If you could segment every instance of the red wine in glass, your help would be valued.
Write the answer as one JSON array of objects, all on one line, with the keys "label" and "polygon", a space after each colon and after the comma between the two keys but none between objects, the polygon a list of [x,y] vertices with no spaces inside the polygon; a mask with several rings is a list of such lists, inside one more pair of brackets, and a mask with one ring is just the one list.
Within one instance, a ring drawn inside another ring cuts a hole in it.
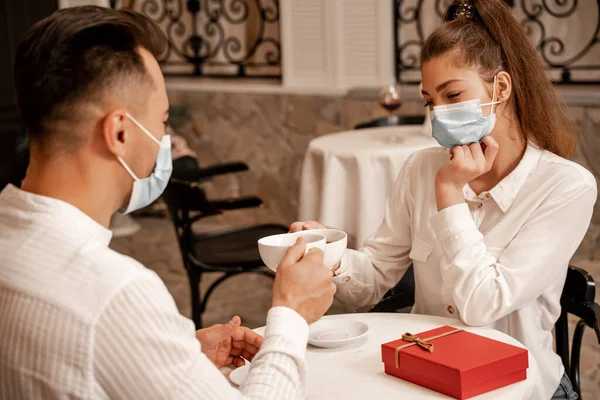
[{"label": "red wine in glass", "polygon": [[380,105],[384,108],[391,114],[399,108],[403,104],[402,99],[400,93],[400,89],[398,85],[390,85],[382,88],[380,92],[379,99]]},{"label": "red wine in glass", "polygon": [[388,112],[392,113],[398,109],[399,109],[402,104],[402,101],[398,99],[390,99],[392,100],[387,100],[380,102],[381,106],[385,108]]}]

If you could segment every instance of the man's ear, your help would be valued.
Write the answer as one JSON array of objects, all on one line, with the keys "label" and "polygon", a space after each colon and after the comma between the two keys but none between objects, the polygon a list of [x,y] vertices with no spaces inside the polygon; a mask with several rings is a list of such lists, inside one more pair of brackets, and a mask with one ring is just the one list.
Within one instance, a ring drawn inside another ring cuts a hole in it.
[{"label": "man's ear", "polygon": [[115,110],[107,115],[102,123],[102,136],[109,151],[117,157],[125,157],[126,148],[125,144],[127,140],[127,133],[124,122],[126,118],[126,112],[123,110]]}]

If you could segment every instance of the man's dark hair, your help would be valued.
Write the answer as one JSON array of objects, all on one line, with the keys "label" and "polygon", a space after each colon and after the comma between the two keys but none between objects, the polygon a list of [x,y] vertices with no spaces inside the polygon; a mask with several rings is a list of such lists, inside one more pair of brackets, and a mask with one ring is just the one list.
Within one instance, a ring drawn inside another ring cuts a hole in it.
[{"label": "man's dark hair", "polygon": [[[141,46],[157,57],[162,53],[166,45],[166,37],[157,25],[146,16],[132,11],[116,10],[92,6],[86,6],[59,10],[31,27],[17,47],[14,62],[14,78],[20,112],[32,140],[44,141],[55,132],[58,122],[73,122],[85,116],[77,114],[77,105],[84,102],[101,102],[106,91],[130,87],[134,91],[136,85],[151,81],[138,50]],[[77,139],[64,137],[68,141]]]}]

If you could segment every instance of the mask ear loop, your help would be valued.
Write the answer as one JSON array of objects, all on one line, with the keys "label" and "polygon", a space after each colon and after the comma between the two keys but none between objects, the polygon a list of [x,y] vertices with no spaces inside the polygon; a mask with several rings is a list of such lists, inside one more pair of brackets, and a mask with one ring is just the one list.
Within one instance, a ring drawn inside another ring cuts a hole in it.
[{"label": "mask ear loop", "polygon": [[152,140],[157,144],[160,146],[160,141],[157,140],[146,128],[133,117],[128,113],[126,113],[126,115],[136,126]]},{"label": "mask ear loop", "polygon": [[117,158],[117,159],[133,179],[134,181],[138,181],[139,179],[133,172],[131,169],[124,161],[119,155]]},{"label": "mask ear loop", "polygon": [[496,102],[495,95],[496,97],[496,87],[497,75],[494,76],[493,88],[492,105],[491,110],[491,114],[495,114],[494,110]]}]

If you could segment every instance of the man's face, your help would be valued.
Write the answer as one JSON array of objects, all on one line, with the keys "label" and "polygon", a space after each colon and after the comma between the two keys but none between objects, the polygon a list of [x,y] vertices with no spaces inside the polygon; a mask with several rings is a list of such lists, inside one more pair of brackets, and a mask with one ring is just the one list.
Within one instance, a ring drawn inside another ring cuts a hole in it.
[{"label": "man's face", "polygon": [[[166,123],[169,111],[169,105],[164,78],[157,61],[146,49],[140,49],[140,53],[153,84],[150,88],[140,91],[139,95],[148,97],[139,101],[143,105],[136,110],[127,110],[131,116],[141,124],[160,142],[165,133]],[[147,178],[153,171],[159,150],[159,146],[152,140],[135,124],[127,118],[124,122],[126,137],[127,156],[123,158],[139,179]],[[125,201],[129,201],[130,191]]]}]

